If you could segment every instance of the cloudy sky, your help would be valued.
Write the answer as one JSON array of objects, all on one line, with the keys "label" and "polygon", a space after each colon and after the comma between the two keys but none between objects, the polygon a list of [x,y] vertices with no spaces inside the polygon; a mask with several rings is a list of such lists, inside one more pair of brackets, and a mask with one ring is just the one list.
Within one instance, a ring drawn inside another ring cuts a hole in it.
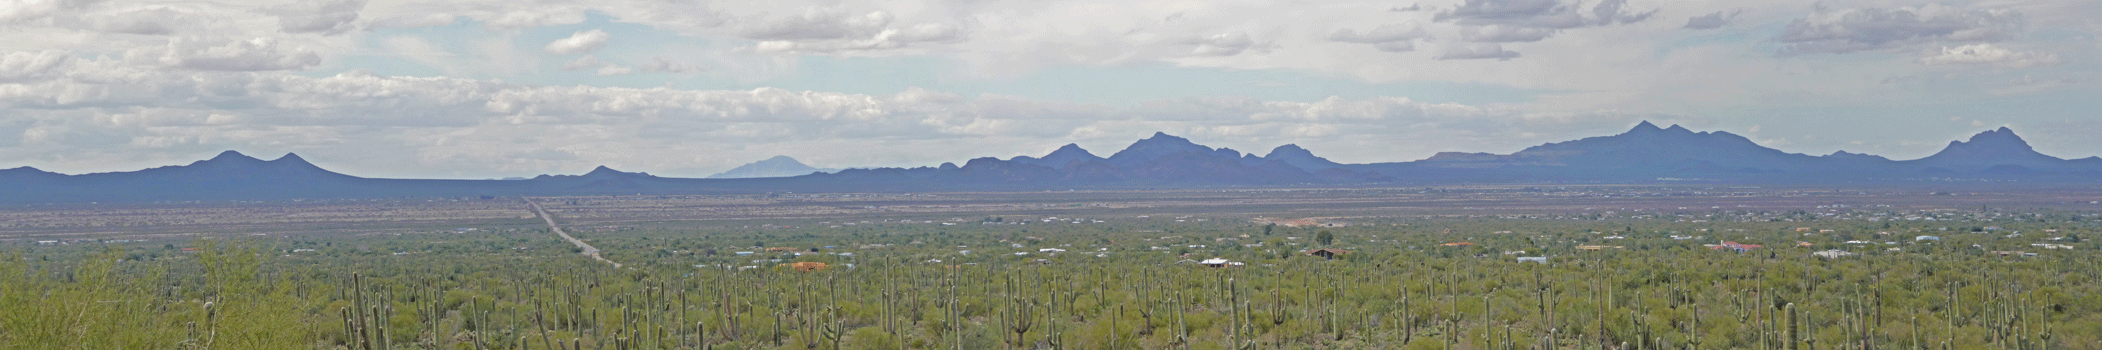
[{"label": "cloudy sky", "polygon": [[2009,125],[2046,153],[2068,158],[2101,155],[2102,1],[1980,1],[1344,0],[879,0],[873,1],[497,0],[110,1],[104,0],[0,0],[0,169],[26,165],[64,173],[119,171],[186,163],[230,149],[268,159],[291,151],[334,171],[373,177],[482,178],[584,172],[598,165],[662,175],[702,176],[779,154],[822,167],[931,165],[983,156],[1039,155],[1071,142],[1105,155],[1158,130],[1252,153],[1293,142],[1342,162],[1406,161],[1443,151],[1512,152],[1534,144],[1619,132],[1642,120],[1738,133],[1784,151],[1815,154],[1844,150],[1910,160],[1979,131]]}]

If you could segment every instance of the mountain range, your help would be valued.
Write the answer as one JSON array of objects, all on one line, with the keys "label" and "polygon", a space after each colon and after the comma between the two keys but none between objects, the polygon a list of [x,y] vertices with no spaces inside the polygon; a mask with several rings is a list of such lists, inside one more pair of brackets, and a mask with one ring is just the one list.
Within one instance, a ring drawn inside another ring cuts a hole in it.
[{"label": "mountain range", "polygon": [[715,194],[781,192],[888,192],[1247,187],[1435,185],[1458,184],[1558,184],[1696,182],[1719,184],[1775,184],[1898,183],[1953,180],[1992,180],[1997,183],[2092,184],[2102,177],[2102,158],[2065,159],[2038,153],[2007,127],[1984,132],[1962,141],[1954,141],[1933,156],[1903,161],[1843,151],[1821,156],[1782,152],[1725,131],[1695,132],[1679,126],[1660,127],[1644,121],[1625,133],[1539,145],[1509,154],[1446,152],[1418,161],[1341,165],[1293,144],[1276,147],[1263,156],[1201,145],[1184,138],[1158,132],[1104,158],[1071,143],[1040,157],[982,158],[932,167],[829,170],[812,168],[785,156],[750,164],[706,179],[662,177],[601,167],[581,175],[545,175],[523,180],[441,180],[364,178],[327,171],[293,154],[266,161],[230,151],[190,164],[123,172],[65,175],[28,167],[0,170],[0,203],[50,203],[406,197],[607,194]]},{"label": "mountain range", "polygon": [[776,156],[764,160],[739,166],[727,171],[709,176],[706,178],[716,179],[787,177],[820,173],[833,173],[841,169],[823,169],[811,167],[788,156]]}]

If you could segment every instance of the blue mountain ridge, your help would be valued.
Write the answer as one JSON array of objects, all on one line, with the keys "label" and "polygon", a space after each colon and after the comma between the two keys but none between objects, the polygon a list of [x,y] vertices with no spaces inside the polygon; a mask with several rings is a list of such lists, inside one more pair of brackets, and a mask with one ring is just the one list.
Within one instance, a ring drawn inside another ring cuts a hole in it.
[{"label": "blue mountain ridge", "polygon": [[1801,184],[1897,182],[1957,178],[2003,180],[2030,183],[2094,183],[2102,171],[2102,158],[2064,159],[2038,153],[2009,128],[1989,130],[1962,141],[1953,141],[1939,153],[1920,159],[1896,161],[1879,156],[1842,152],[1819,156],[1782,152],[1725,131],[1697,132],[1675,125],[1663,128],[1644,121],[1625,133],[1539,145],[1509,154],[1446,152],[1418,161],[1363,164],[1337,164],[1296,145],[1281,145],[1263,156],[1204,146],[1185,138],[1158,132],[1104,158],[1070,143],[1040,157],[980,158],[933,167],[853,169],[796,176],[730,179],[671,178],[599,167],[580,175],[544,175],[524,180],[445,180],[365,178],[328,171],[292,153],[267,161],[230,151],[194,163],[123,172],[65,175],[27,167],[0,170],[0,203],[152,202],[162,201],[605,194],[699,194],[796,192],[999,191],[1004,190],[1335,186],[1528,183],[1643,183],[1692,180],[1713,183],[1778,183]]}]

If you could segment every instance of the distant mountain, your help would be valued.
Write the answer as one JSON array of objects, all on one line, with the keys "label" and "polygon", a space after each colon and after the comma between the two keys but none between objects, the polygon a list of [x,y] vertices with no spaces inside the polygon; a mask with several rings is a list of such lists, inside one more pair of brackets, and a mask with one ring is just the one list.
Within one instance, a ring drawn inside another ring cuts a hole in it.
[{"label": "distant mountain", "polygon": [[1184,138],[1158,132],[1104,158],[1070,143],[1042,157],[1019,156],[1006,160],[988,157],[933,167],[850,169],[827,173],[783,156],[752,163],[706,179],[670,178],[600,167],[580,175],[547,175],[515,180],[434,180],[362,178],[328,171],[292,153],[267,161],[228,151],[201,162],[124,172],[65,175],[27,167],[0,170],[0,203],[50,203],[458,196],[493,196],[607,194],[706,194],[779,192],[993,191],[1071,189],[1333,186],[1380,186],[1434,184],[1552,183],[1645,183],[1658,181],[1759,184],[1764,183],[1811,184],[1881,182],[1964,179],[2092,185],[2102,178],[2102,158],[2065,159],[2038,153],[2009,128],[1986,131],[1925,158],[1901,161],[1844,151],[1822,156],[1789,153],[1761,146],[1747,138],[1726,132],[1695,132],[1680,126],[1660,127],[1644,121],[1625,133],[1538,145],[1510,154],[1446,152],[1418,161],[1364,164],[1337,164],[1296,145],[1281,145],[1263,156],[1201,145]]},{"label": "distant mountain", "polygon": [[1310,151],[1293,144],[1287,144],[1274,149],[1267,155],[1259,159],[1270,161],[1279,161],[1307,171],[1317,171],[1341,167],[1342,165],[1321,157],[1316,156]]},{"label": "distant mountain", "polygon": [[1198,155],[1222,158],[1232,160],[1238,160],[1242,153],[1225,148],[1215,149],[1196,144],[1187,139],[1170,135],[1163,133],[1157,132],[1150,137],[1136,142],[1124,149],[1113,154],[1105,160],[1109,164],[1117,166],[1131,166],[1140,165],[1163,157],[1180,153],[1190,153]]},{"label": "distant mountain", "polygon": [[1747,138],[1726,132],[1694,132],[1677,125],[1662,129],[1648,122],[1642,122],[1629,131],[1618,135],[1597,137],[1534,146],[1509,155],[1467,154],[1440,154],[1420,162],[1426,165],[1468,168],[1486,168],[1540,166],[1564,168],[1602,175],[1619,174],[1655,174],[1693,172],[1759,173],[1793,169],[1816,157],[1788,153],[1760,146]]},{"label": "distant mountain", "polygon": [[2015,167],[2045,171],[2078,171],[2081,167],[2076,163],[2039,153],[2007,127],[1975,134],[1967,141],[1952,141],[1941,151],[1928,157],[1905,162],[1916,166],[1960,172],[1974,172],[1989,169]]},{"label": "distant mountain", "polygon": [[788,156],[777,156],[763,160],[739,166],[730,170],[706,177],[714,179],[789,177],[807,175],[814,173],[828,173],[837,172],[839,169],[821,169],[808,166]]},{"label": "distant mountain", "polygon": [[1594,181],[1623,182],[1662,179],[1698,179],[1724,181],[1798,182],[1869,181],[1948,176],[1991,178],[2005,177],[2007,171],[2024,171],[2022,175],[2039,178],[2055,178],[2102,171],[2102,161],[2087,163],[2069,161],[2036,153],[2008,128],[1980,133],[1969,142],[1958,141],[1934,156],[1912,161],[1893,161],[1883,157],[1842,151],[1821,157],[1789,153],[1761,146],[1747,138],[1727,132],[1694,132],[1676,125],[1664,129],[1644,121],[1626,133],[1540,145],[1507,155],[1448,152],[1421,161],[1344,166],[1402,177],[1430,180],[1472,179],[1494,181]]},{"label": "distant mountain", "polygon": [[1104,161],[1104,159],[1074,144],[1069,143],[1040,158],[1025,156],[1018,156],[1010,160],[1012,162],[1037,165],[1055,168],[1062,168],[1074,162]]}]

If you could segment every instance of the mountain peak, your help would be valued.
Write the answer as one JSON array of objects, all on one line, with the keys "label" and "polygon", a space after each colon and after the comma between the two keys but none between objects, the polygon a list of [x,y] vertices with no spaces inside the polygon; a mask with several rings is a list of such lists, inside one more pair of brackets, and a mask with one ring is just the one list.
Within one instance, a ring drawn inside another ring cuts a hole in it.
[{"label": "mountain peak", "polygon": [[1314,155],[1311,151],[1294,144],[1286,144],[1275,148],[1267,155],[1261,158],[1267,160],[1280,161],[1309,172],[1338,167],[1340,164]]},{"label": "mountain peak", "polygon": [[1106,158],[1111,164],[1126,165],[1135,164],[1175,153],[1189,152],[1208,155],[1216,154],[1229,159],[1237,159],[1241,156],[1237,151],[1229,155],[1209,147],[1196,144],[1184,138],[1166,134],[1162,132],[1157,132],[1151,137],[1140,140]]},{"label": "mountain peak", "polygon": [[1929,166],[1938,167],[1946,170],[1969,171],[1978,171],[2002,165],[2020,166],[2032,169],[2048,169],[2059,166],[2062,159],[2039,153],[2009,128],[2002,127],[1977,133],[1966,141],[1952,141],[1942,150],[1933,155],[1913,161]]},{"label": "mountain peak", "polygon": [[622,172],[615,170],[601,164],[583,176],[607,176],[624,174]]},{"label": "mountain peak", "polygon": [[310,164],[310,163],[295,153],[289,153],[289,152],[277,159],[270,161],[275,163],[298,164]]},{"label": "mountain peak", "polygon": [[838,171],[834,169],[820,169],[809,166],[791,157],[783,155],[778,155],[767,159],[743,165],[708,177],[717,179],[736,178],[791,177],[823,172],[828,173]]},{"label": "mountain peak", "polygon": [[1628,133],[1646,132],[1653,131],[1662,131],[1663,129],[1648,121],[1644,120],[1632,128]]},{"label": "mountain peak", "polygon": [[2017,150],[2033,152],[2033,148],[2009,128],[2004,126],[1997,129],[1981,132],[1972,136],[1967,142],[1961,141],[1951,141],[1951,148],[1959,147],[1982,148],[2006,151],[2013,151]]},{"label": "mountain peak", "polygon": [[223,161],[260,161],[260,159],[254,158],[233,150],[226,150],[207,160],[208,161],[218,162]]}]

